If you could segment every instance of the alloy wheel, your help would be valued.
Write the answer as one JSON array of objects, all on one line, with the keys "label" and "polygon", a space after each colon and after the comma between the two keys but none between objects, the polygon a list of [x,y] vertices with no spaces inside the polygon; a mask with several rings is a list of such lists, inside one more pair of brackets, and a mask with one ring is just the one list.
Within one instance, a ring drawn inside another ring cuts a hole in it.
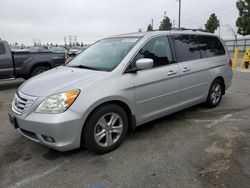
[{"label": "alloy wheel", "polygon": [[97,122],[95,126],[94,133],[94,137],[97,144],[102,147],[109,147],[116,143],[118,141],[122,134],[123,130],[123,121],[121,117],[116,113],[108,113],[104,115],[97,121]]},{"label": "alloy wheel", "polygon": [[219,83],[215,83],[212,88],[212,91],[210,97],[211,101],[213,104],[217,104],[220,100],[222,92],[222,89],[220,84]]}]

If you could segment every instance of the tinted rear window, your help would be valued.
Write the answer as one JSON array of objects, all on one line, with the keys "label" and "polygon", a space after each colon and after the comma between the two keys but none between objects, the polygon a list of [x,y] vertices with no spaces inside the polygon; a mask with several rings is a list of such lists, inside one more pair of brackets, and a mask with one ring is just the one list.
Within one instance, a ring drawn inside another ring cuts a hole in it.
[{"label": "tinted rear window", "polygon": [[221,55],[225,55],[225,50],[221,42],[217,37],[211,36],[198,36],[199,45],[201,50],[201,52],[203,57],[212,57]]},{"label": "tinted rear window", "polygon": [[175,48],[176,52],[177,60],[179,62],[189,61],[199,59],[201,58],[200,50],[198,45],[197,38],[195,35],[174,35],[173,38],[175,44]]},{"label": "tinted rear window", "polygon": [[0,55],[7,53],[6,52],[5,47],[3,43],[0,43]]}]

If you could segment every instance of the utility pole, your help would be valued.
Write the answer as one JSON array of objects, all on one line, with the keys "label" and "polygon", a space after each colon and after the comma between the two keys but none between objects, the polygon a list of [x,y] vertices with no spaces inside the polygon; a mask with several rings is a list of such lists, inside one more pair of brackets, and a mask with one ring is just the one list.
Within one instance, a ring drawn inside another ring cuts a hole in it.
[{"label": "utility pole", "polygon": [[235,46],[238,47],[237,34],[231,26],[230,28],[235,38]]},{"label": "utility pole", "polygon": [[152,17],[151,22],[151,24],[153,30],[153,25],[154,21]]},{"label": "utility pole", "polygon": [[72,44],[72,36],[70,35],[68,36],[69,40],[69,45],[71,48]]},{"label": "utility pole", "polygon": [[181,26],[181,0],[179,0],[179,18],[178,27],[180,30]]},{"label": "utility pole", "polygon": [[67,47],[67,43],[66,36],[64,36],[64,41],[65,47]]},{"label": "utility pole", "polygon": [[74,41],[76,47],[77,45],[77,36],[74,36]]},{"label": "utility pole", "polygon": [[172,24],[173,22],[173,26],[171,27],[175,28],[175,20],[174,18]]},{"label": "utility pole", "polygon": [[220,24],[218,29],[219,33],[219,38],[221,35],[221,26]]}]

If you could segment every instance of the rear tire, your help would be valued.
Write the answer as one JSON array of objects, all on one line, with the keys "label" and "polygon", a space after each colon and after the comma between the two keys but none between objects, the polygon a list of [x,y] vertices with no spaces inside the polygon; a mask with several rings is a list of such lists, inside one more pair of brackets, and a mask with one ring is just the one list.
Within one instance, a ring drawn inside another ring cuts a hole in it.
[{"label": "rear tire", "polygon": [[115,104],[108,104],[103,106],[102,106],[94,111],[90,116],[87,121],[84,127],[83,133],[83,137],[84,141],[83,142],[86,148],[90,151],[98,154],[102,154],[107,153],[117,148],[122,142],[124,140],[128,130],[128,117],[125,111],[119,106]]},{"label": "rear tire", "polygon": [[30,75],[31,75],[31,77],[38,75],[50,69],[48,66],[38,66],[36,67],[32,70],[32,71]]},{"label": "rear tire", "polygon": [[217,80],[214,80],[210,87],[209,93],[207,99],[206,103],[205,103],[207,107],[212,108],[217,107],[220,103],[223,95],[224,87],[222,81],[219,79],[215,79]]}]

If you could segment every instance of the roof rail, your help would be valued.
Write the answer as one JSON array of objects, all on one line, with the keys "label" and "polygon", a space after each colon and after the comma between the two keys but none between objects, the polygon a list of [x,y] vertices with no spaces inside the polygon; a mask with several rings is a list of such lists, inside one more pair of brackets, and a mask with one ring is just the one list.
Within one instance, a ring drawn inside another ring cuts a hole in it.
[{"label": "roof rail", "polygon": [[204,30],[199,28],[198,29],[188,28],[180,27],[182,28],[177,28],[177,30],[188,30],[195,31],[208,32]]},{"label": "roof rail", "polygon": [[[208,32],[202,29],[198,29],[186,28],[182,27],[180,28],[171,28],[165,31],[177,30],[178,31],[188,31],[186,30],[195,31],[206,32]],[[156,29],[154,30],[152,31],[162,31],[164,30]]]}]

